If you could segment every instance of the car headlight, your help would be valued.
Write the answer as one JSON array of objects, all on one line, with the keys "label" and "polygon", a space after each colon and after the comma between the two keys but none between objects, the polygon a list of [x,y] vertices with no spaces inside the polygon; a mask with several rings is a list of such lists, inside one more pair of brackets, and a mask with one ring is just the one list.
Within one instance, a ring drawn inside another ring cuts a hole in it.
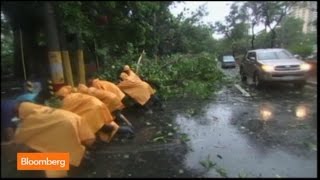
[{"label": "car headlight", "polygon": [[270,72],[274,70],[274,67],[269,65],[262,65],[261,69],[262,67],[262,71],[263,70],[266,72]]},{"label": "car headlight", "polygon": [[300,65],[300,69],[306,71],[310,70],[311,68],[310,64],[305,63]]}]

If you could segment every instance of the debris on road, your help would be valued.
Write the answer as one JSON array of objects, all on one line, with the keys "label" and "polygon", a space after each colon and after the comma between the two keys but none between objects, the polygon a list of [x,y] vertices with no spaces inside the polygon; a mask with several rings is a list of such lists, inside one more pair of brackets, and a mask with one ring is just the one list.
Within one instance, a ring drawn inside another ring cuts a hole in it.
[{"label": "debris on road", "polygon": [[161,137],[157,137],[152,140],[154,142],[161,141],[159,140],[166,141],[165,138],[165,136],[159,136]]},{"label": "debris on road", "polygon": [[303,144],[310,150],[317,151],[317,146],[314,144],[310,142],[304,142]]},{"label": "debris on road", "polygon": [[227,174],[226,170],[224,168],[218,167],[214,169],[217,171],[215,172],[219,173],[220,176],[227,178],[228,177]]},{"label": "debris on road", "polygon": [[235,87],[246,97],[250,97],[250,94],[242,88],[241,87],[240,85],[236,84],[235,83]]},{"label": "debris on road", "polygon": [[181,137],[180,138],[182,142],[186,142],[191,140],[190,139],[187,134],[181,134]]},{"label": "debris on road", "polygon": [[208,171],[215,166],[216,166],[216,163],[213,163],[210,158],[210,155],[208,155],[206,160],[199,161],[200,164],[205,168],[206,168],[207,172]]}]

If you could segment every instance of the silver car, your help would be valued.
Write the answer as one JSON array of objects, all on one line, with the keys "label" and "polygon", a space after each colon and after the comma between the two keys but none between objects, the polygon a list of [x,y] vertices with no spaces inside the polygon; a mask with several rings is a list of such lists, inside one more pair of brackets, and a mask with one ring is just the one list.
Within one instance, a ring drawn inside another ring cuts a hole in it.
[{"label": "silver car", "polygon": [[302,87],[305,85],[307,77],[307,73],[310,69],[310,65],[302,61],[295,58],[291,53],[284,49],[280,49],[262,49],[252,50],[248,51],[246,55],[242,61],[240,65],[240,73],[242,81],[246,81],[247,77],[251,77],[256,87],[260,87],[266,82],[290,82],[294,83],[298,87]]},{"label": "silver car", "polygon": [[223,56],[222,59],[221,64],[221,68],[230,68],[228,67],[232,68],[235,68],[236,66],[236,62],[233,56],[229,55],[227,56]]}]

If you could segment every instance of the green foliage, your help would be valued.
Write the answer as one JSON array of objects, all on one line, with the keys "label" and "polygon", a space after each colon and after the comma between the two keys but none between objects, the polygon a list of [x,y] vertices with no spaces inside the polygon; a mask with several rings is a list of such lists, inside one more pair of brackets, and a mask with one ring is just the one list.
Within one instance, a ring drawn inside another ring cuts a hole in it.
[{"label": "green foliage", "polygon": [[216,169],[217,173],[221,174],[219,175],[226,178],[227,176],[228,178],[226,170],[224,168],[218,167]]},{"label": "green foliage", "polygon": [[244,5],[241,7],[238,6],[238,3],[233,3],[231,6],[231,10],[229,14],[225,17],[225,23],[220,22],[216,22],[215,25],[215,29],[217,32],[225,35],[225,38],[221,40],[220,41],[218,52],[219,56],[221,56],[225,54],[231,54],[235,56],[236,56],[243,53],[244,52],[248,49],[248,38],[249,40],[248,30],[250,26],[247,22],[247,18],[248,14],[247,15],[244,9]]},{"label": "green foliage", "polygon": [[157,137],[152,140],[154,142],[162,141],[162,142],[166,143],[167,141],[165,136],[159,136],[161,137]]},{"label": "green foliage", "polygon": [[248,174],[244,172],[239,172],[238,174],[238,178],[247,178],[248,176]]},{"label": "green foliage", "polygon": [[208,155],[206,159],[201,161],[199,161],[200,165],[204,167],[206,170],[207,171],[208,171],[213,168],[215,169],[218,174],[222,177],[228,177],[227,174],[226,170],[224,168],[220,167],[215,163],[214,164],[210,157],[210,155]]},{"label": "green foliage", "polygon": [[[303,57],[305,57],[311,54],[313,50],[313,44],[314,46],[317,42],[317,37],[316,33],[303,34],[302,30],[303,22],[302,20],[291,17],[285,17],[281,23],[281,26],[276,29],[277,35],[276,43],[280,47],[287,49],[294,54],[298,54]],[[270,32],[267,33],[266,31],[262,31],[257,35],[256,40],[256,48],[265,48],[269,47],[270,42],[271,34]]]},{"label": "green foliage", "polygon": [[60,108],[62,105],[62,101],[60,100],[56,97],[51,97],[51,98],[45,101],[45,105],[46,105],[53,108]]},{"label": "green foliage", "polygon": [[150,60],[145,60],[142,68],[141,69],[141,75],[150,81],[160,86],[159,92],[164,98],[175,97],[183,97],[192,96],[202,98],[207,98],[215,91],[217,84],[223,77],[221,71],[217,67],[217,63],[214,56],[207,53],[203,53],[196,55],[179,55],[179,54],[164,58],[156,63],[155,63]]},{"label": "green foliage", "polygon": [[[225,18],[225,22],[215,22],[215,30],[219,33],[224,34],[225,38],[219,43],[221,48],[218,48],[219,55],[232,52],[233,55],[237,56],[252,48],[260,48],[281,47],[288,48],[292,42],[300,42],[295,39],[302,37],[298,35],[302,29],[300,21],[293,18],[287,17],[289,12],[296,4],[296,2],[284,1],[248,1],[244,3],[235,2],[231,6],[231,10]],[[262,31],[258,34],[252,30],[256,25],[263,24],[271,30],[269,33]],[[279,24],[281,27],[281,31],[278,31]]]},{"label": "green foliage", "polygon": [[13,60],[14,56],[13,45],[13,34],[8,22],[4,15],[2,13],[1,18],[1,72],[6,75],[13,72],[13,65],[14,61]]},{"label": "green foliage", "polygon": [[[188,18],[175,17],[169,12],[169,7],[173,1],[159,2],[149,2],[145,1],[141,2],[84,2],[74,1],[72,2],[59,2],[57,6],[57,11],[63,22],[64,27],[71,33],[75,33],[81,31],[86,42],[90,43],[94,38],[97,43],[97,53],[102,61],[108,61],[107,57],[117,58],[121,57],[129,51],[127,44],[131,44],[134,49],[140,52],[144,49],[149,57],[156,55],[159,56],[180,53],[188,53],[213,52],[216,43],[212,37],[213,30],[210,26],[199,23],[201,18],[208,14],[205,10],[204,6],[201,7]],[[107,16],[108,22],[103,25],[98,25],[97,21],[101,15]]]},{"label": "green foliage", "polygon": [[[200,98],[208,98],[217,88],[217,83],[221,81],[223,76],[221,71],[217,67],[217,63],[215,60],[215,56],[207,53],[202,53],[195,55],[184,55],[178,54],[165,57],[157,61],[146,57],[142,59],[139,75],[145,78],[151,85],[155,84],[159,86],[158,93],[165,99],[173,97],[185,97],[190,96]],[[135,70],[138,56],[129,57],[129,55],[125,55],[121,58],[117,59],[116,63],[112,63],[105,67],[103,71],[97,74],[100,78],[111,80],[115,82],[119,79],[118,77],[122,69],[123,65],[127,64]]]},{"label": "green foliage", "polygon": [[310,45],[305,45],[301,43],[300,45],[300,43],[295,45],[294,45],[289,48],[292,53],[294,54],[298,54],[302,57],[304,58],[310,55],[313,51],[313,47]]},{"label": "green foliage", "polygon": [[55,13],[59,15],[58,16],[61,20],[62,25],[64,26],[67,31],[67,32],[75,34],[79,32],[83,33],[84,37],[88,37],[92,38],[93,36],[93,31],[90,27],[94,26],[93,25],[92,21],[90,21],[90,17],[85,12],[83,6],[85,6],[86,5],[79,1],[67,1],[69,2],[57,3],[57,5],[56,12],[62,12],[60,13]]},{"label": "green foliage", "polygon": [[206,160],[201,161],[199,162],[207,171],[216,166],[216,163],[213,163],[211,159],[210,160],[210,155],[208,155]]},{"label": "green foliage", "polygon": [[258,48],[268,48],[269,44],[270,44],[269,41],[271,37],[271,34],[266,32],[264,29],[262,32],[261,30],[259,34],[257,34],[255,43],[255,47]]},{"label": "green foliage", "polygon": [[281,27],[277,29],[278,35],[278,39],[277,37],[278,43],[279,44],[281,44],[286,47],[289,47],[298,43],[301,42],[301,41],[303,37],[302,29],[303,25],[303,20],[294,18],[295,17],[286,17],[281,24]]},{"label": "green foliage", "polygon": [[183,133],[183,135],[182,133],[180,138],[182,142],[186,142],[190,141],[190,137],[189,139],[188,134]]}]

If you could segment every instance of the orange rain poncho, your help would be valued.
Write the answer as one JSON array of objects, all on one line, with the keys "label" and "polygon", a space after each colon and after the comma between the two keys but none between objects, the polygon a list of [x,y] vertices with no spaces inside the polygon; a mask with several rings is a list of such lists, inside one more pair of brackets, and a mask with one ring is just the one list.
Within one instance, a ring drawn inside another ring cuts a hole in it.
[{"label": "orange rain poncho", "polygon": [[79,84],[78,87],[78,92],[90,95],[95,97],[102,101],[108,108],[110,112],[114,112],[114,111],[119,109],[120,110],[124,108],[124,106],[121,100],[118,96],[111,92],[102,90],[92,87],[89,88],[83,84]]},{"label": "orange rain poncho", "polygon": [[120,90],[118,86],[111,82],[97,79],[94,79],[92,82],[92,87],[94,87],[98,89],[108,91],[114,93],[121,101],[125,96],[125,94]]},{"label": "orange rain poncho", "polygon": [[132,98],[138,102],[139,104],[143,105],[151,98],[149,97],[155,93],[155,90],[147,83],[141,80],[136,74],[132,72],[134,74],[129,75],[123,72],[124,73],[121,73],[120,77],[122,80],[118,85],[118,86],[121,90],[127,94]]},{"label": "orange rain poncho", "polygon": [[[95,140],[95,136],[89,128],[87,123],[78,115],[68,111],[53,108],[28,102],[24,102],[20,104],[18,111],[21,122],[16,131],[14,141],[19,144],[25,144],[36,151],[43,152],[70,152],[70,165],[79,166],[85,151],[85,147],[80,143],[89,140]],[[52,177],[65,176],[67,172],[46,171],[47,176]]]},{"label": "orange rain poncho", "polygon": [[134,73],[128,65],[125,65],[123,71],[124,69],[124,71],[130,78],[131,79],[135,81],[142,81],[138,75]]},{"label": "orange rain poncho", "polygon": [[[105,104],[95,97],[86,94],[78,93],[72,93],[72,89],[71,86],[64,86],[57,92],[57,96],[62,96],[64,97],[62,105],[62,109],[70,111],[79,115],[87,122],[92,132],[95,133],[99,131],[99,135],[101,139],[105,141],[110,142],[113,137],[117,131],[119,127],[114,121],[114,119],[109,110]],[[106,134],[100,131],[103,125],[111,125],[115,128],[110,134]]]}]

